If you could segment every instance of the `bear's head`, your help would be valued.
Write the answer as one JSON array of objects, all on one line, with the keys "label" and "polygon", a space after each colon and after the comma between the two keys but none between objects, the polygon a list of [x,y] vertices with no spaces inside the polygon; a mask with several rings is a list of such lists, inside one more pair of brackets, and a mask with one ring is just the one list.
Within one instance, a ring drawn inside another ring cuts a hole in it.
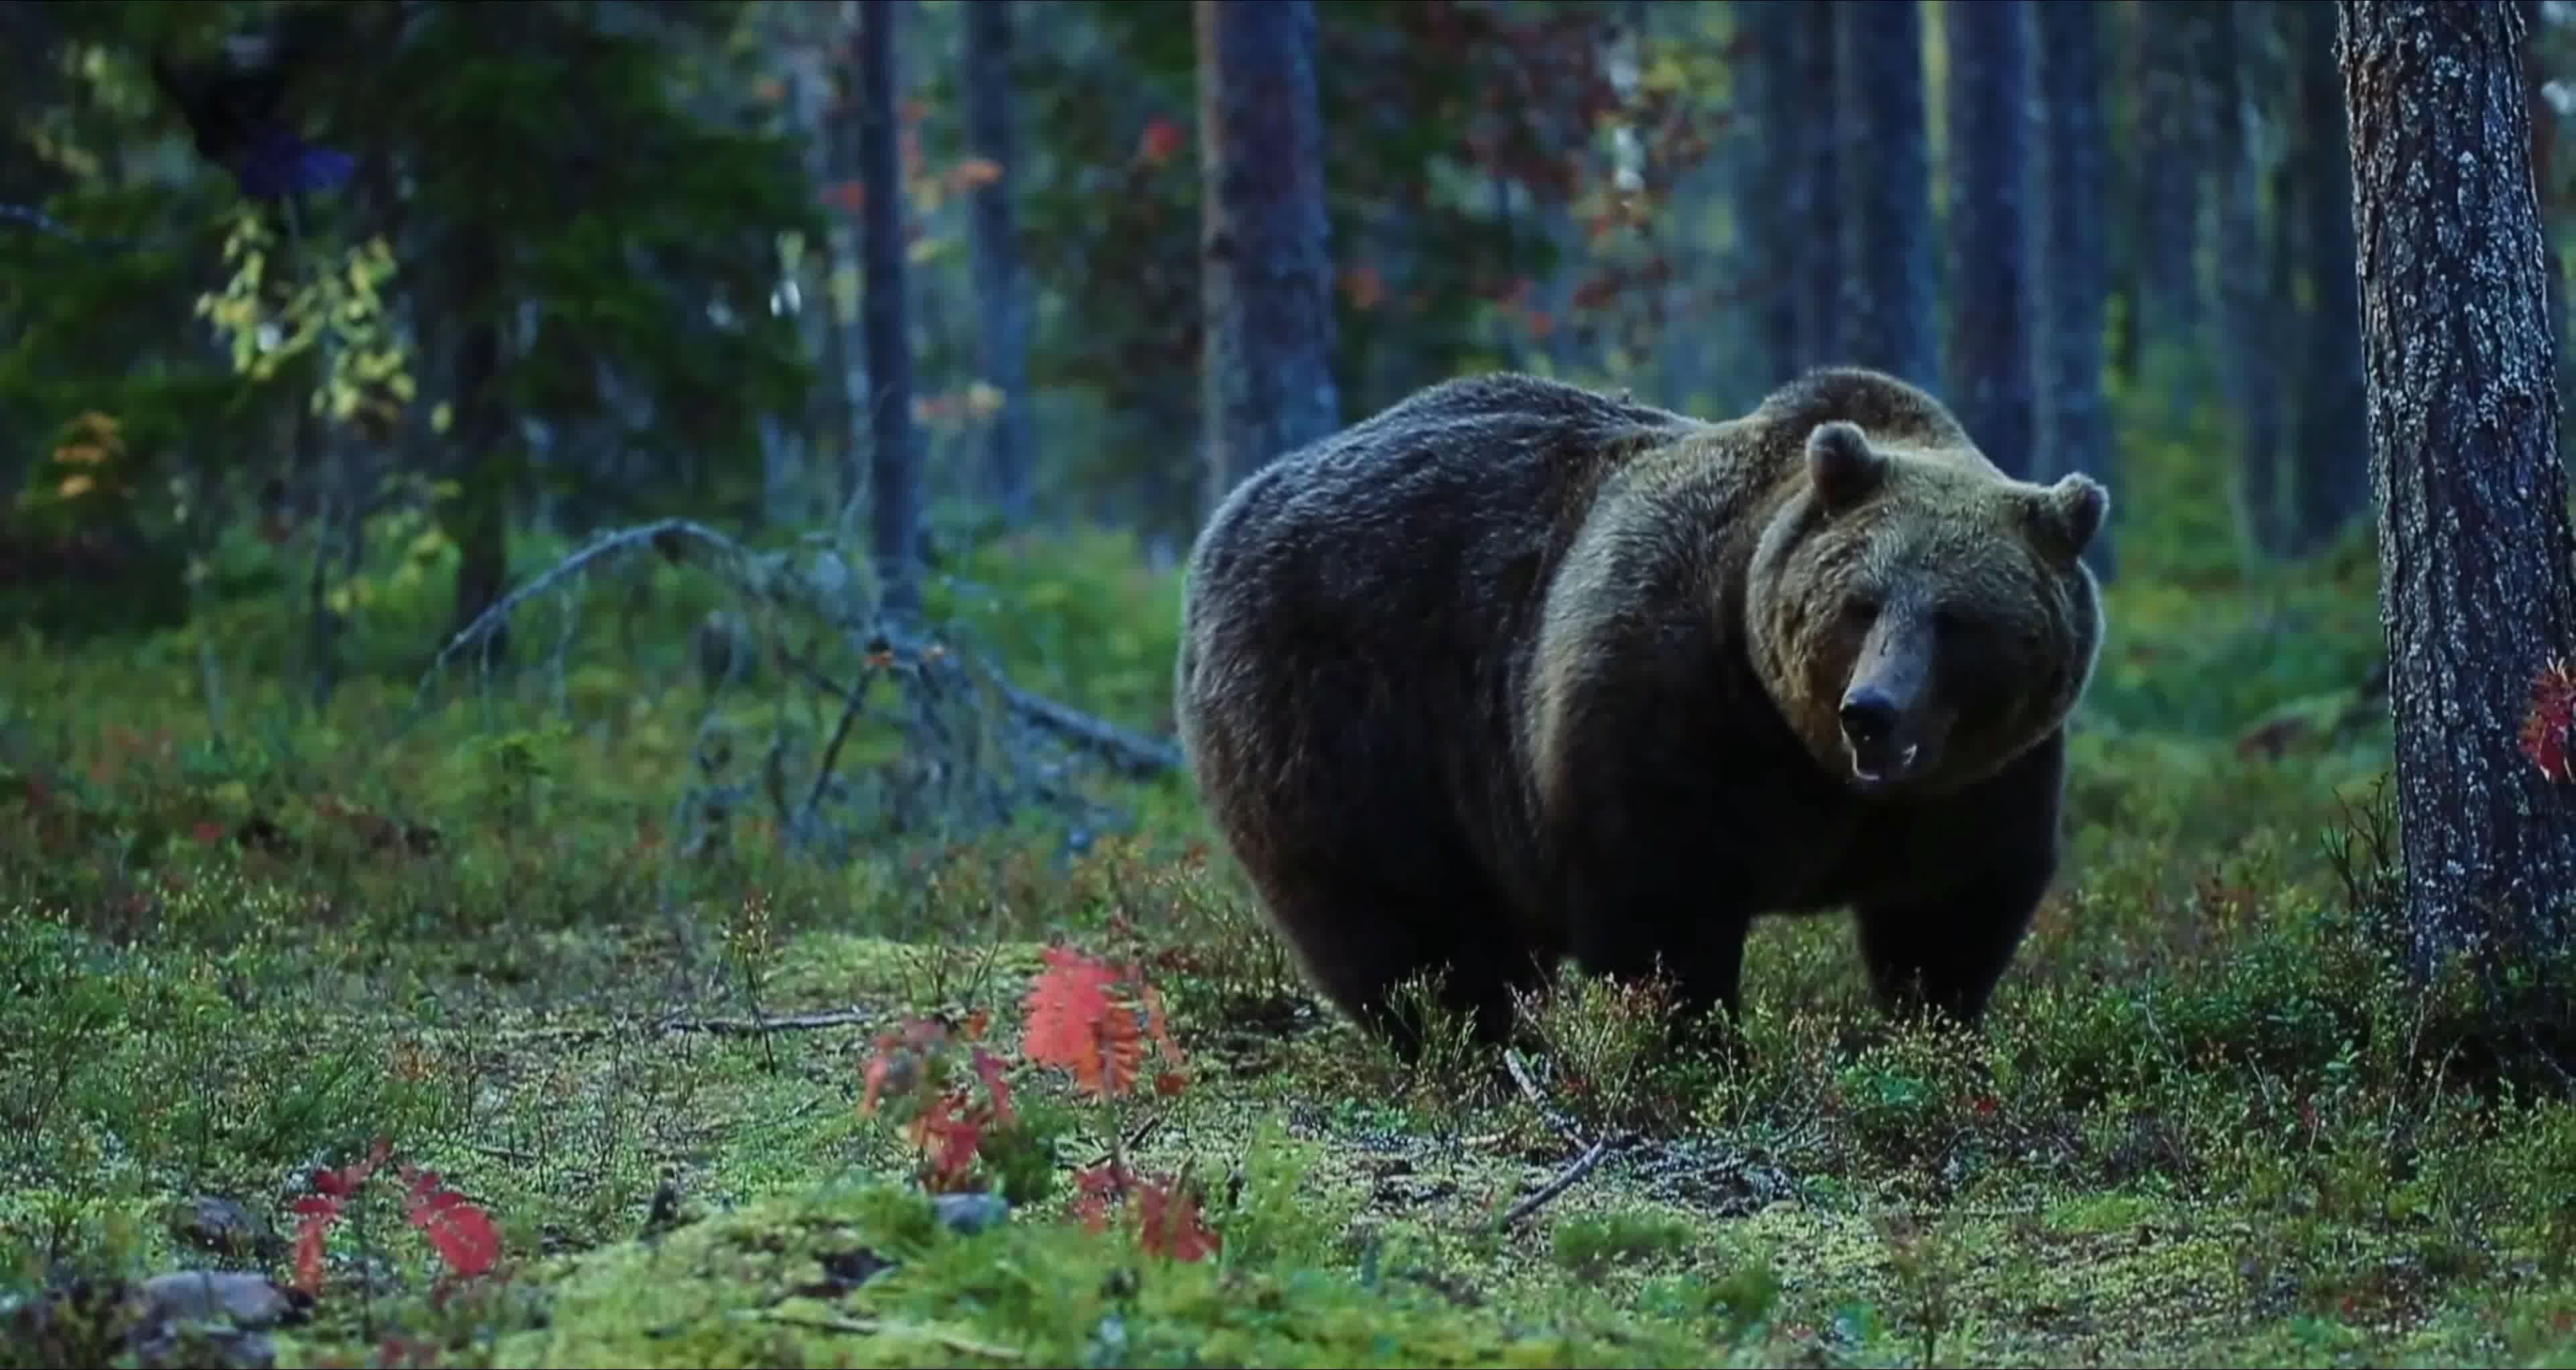
[{"label": "bear's head", "polygon": [[2103,631],[2097,586],[2080,557],[2103,523],[2109,498],[2100,483],[2076,473],[2045,485],[2011,479],[1972,451],[1873,443],[1858,425],[1838,420],[1815,425],[1804,442],[1803,480],[1770,520],[1758,540],[1746,587],[1746,614],[1756,670],[1792,728],[1821,763],[1864,792],[1941,792],[1988,777],[2060,726],[2090,679]]}]

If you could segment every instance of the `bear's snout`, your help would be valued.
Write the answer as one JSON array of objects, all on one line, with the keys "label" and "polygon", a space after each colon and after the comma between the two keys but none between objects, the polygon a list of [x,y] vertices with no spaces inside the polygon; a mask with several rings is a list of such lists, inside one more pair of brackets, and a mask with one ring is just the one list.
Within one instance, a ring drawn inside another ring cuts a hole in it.
[{"label": "bear's snout", "polygon": [[1905,779],[1922,755],[1920,742],[1908,737],[1906,708],[1892,693],[1873,682],[1853,686],[1841,700],[1837,716],[1855,780],[1865,787],[1875,787]]}]

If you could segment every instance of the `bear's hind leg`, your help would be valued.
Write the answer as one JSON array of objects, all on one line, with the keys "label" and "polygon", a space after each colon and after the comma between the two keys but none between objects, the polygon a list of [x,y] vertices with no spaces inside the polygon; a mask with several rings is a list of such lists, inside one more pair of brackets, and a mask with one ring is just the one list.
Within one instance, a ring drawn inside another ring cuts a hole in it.
[{"label": "bear's hind leg", "polygon": [[1447,1013],[1464,1018],[1477,1042],[1491,1046],[1506,1041],[1514,1018],[1513,990],[1534,988],[1547,980],[1551,961],[1530,947],[1499,902],[1487,899],[1472,885],[1429,896],[1348,871],[1268,883],[1265,892],[1276,922],[1299,953],[1312,980],[1331,1002],[1367,1029],[1384,1036],[1404,1059],[1417,1059],[1424,1045],[1420,1024],[1396,1010],[1397,991],[1408,979],[1439,972],[1437,1002]]}]

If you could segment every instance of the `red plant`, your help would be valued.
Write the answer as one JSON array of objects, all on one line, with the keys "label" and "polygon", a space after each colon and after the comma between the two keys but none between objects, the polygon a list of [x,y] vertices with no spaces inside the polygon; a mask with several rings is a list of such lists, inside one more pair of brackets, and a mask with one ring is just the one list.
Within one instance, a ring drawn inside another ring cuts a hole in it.
[{"label": "red plant", "polygon": [[[499,1255],[499,1237],[484,1209],[444,1185],[437,1174],[402,1162],[398,1169],[408,1187],[405,1202],[407,1221],[422,1232],[452,1272],[470,1278],[488,1272]],[[300,1197],[290,1207],[300,1216],[293,1248],[296,1286],[309,1295],[319,1290],[324,1246],[330,1227],[342,1216],[346,1205],[389,1157],[389,1140],[380,1136],[365,1159],[340,1168],[317,1170],[312,1178],[316,1193]]]},{"label": "red plant", "polygon": [[[974,1170],[986,1129],[1011,1126],[1015,1116],[1002,1061],[979,1044],[988,1019],[979,1011],[954,1030],[937,1018],[915,1018],[876,1037],[876,1050],[865,1070],[861,1112],[874,1112],[887,1097],[912,1097],[916,1110],[905,1125],[906,1136],[922,1154],[922,1182],[933,1193],[970,1191],[981,1187]],[[947,1060],[955,1037],[967,1041],[969,1070],[984,1087],[985,1100],[974,1101],[965,1082],[951,1083]]]},{"label": "red plant", "polygon": [[2563,658],[2552,657],[2535,678],[2530,689],[2529,704],[2520,729],[2519,742],[2524,753],[2550,781],[2564,783],[2571,779],[2571,731],[2576,731],[2576,676]]}]

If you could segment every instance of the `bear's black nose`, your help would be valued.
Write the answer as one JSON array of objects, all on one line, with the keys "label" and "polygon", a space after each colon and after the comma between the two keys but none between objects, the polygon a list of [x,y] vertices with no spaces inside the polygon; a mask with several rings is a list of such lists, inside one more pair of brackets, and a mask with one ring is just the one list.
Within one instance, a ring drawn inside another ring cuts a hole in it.
[{"label": "bear's black nose", "polygon": [[1900,721],[1900,708],[1885,692],[1874,687],[1862,687],[1847,694],[1840,707],[1839,719],[1846,737],[1855,744],[1866,746],[1885,742],[1893,735]]}]

